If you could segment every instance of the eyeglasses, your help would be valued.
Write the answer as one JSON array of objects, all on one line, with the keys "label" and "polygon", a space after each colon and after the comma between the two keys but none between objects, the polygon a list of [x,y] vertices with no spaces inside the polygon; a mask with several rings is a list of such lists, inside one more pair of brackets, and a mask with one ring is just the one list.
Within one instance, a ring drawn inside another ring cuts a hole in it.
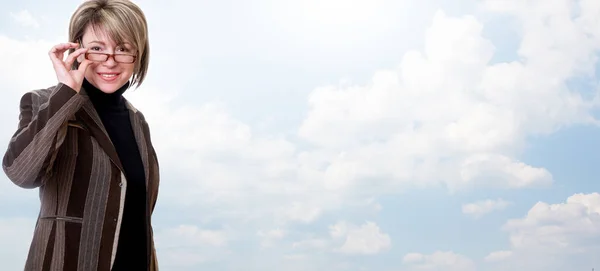
[{"label": "eyeglasses", "polygon": [[120,54],[99,53],[95,52],[86,52],[85,54],[85,58],[91,61],[96,62],[102,62],[107,61],[109,57],[113,57],[114,61],[120,63],[128,63],[126,64],[134,63],[136,59],[136,55]]},{"label": "eyeglasses", "polygon": [[[86,52],[84,55],[86,60],[87,59],[94,62],[102,62],[106,61],[110,58],[108,57],[113,57],[114,61],[118,63],[123,63],[130,64],[135,62],[137,56],[136,55],[124,54],[114,54],[95,52]],[[81,46],[81,48],[86,48],[82,46],[82,42],[80,42]]]}]

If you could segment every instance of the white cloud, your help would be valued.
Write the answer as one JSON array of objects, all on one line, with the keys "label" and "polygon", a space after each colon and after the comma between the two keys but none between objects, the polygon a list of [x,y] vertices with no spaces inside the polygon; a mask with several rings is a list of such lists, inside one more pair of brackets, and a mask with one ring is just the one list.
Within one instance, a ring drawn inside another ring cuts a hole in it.
[{"label": "white cloud", "polygon": [[600,260],[596,256],[600,251],[600,194],[596,193],[589,194],[575,194],[571,196],[563,203],[550,204],[543,202],[536,203],[523,218],[509,220],[502,228],[509,233],[511,246],[509,251],[493,252],[486,257],[487,261],[495,263],[499,270],[511,266],[518,269],[559,271],[569,266],[576,268],[583,268],[587,266],[598,266]]},{"label": "white cloud", "polygon": [[[266,193],[280,192],[288,184],[280,179],[287,177],[296,165],[292,164],[296,146],[281,137],[275,136],[264,136],[255,134],[250,126],[232,117],[228,112],[224,104],[218,102],[195,105],[191,104],[182,106],[175,105],[179,94],[175,91],[166,91],[150,86],[128,94],[128,98],[144,113],[152,128],[152,134],[157,150],[166,167],[186,176],[184,180],[179,180],[181,189],[173,201],[188,200],[221,200],[228,201],[249,195],[252,191]],[[292,215],[297,214],[298,209],[292,206]],[[237,170],[229,170],[233,166]]]},{"label": "white cloud", "polygon": [[474,261],[462,255],[460,255],[450,251],[437,251],[429,255],[426,255],[418,253],[412,253],[406,254],[403,258],[403,263],[410,268],[407,270],[433,270],[460,271],[467,271],[476,270]]},{"label": "white cloud", "polygon": [[285,217],[286,218],[291,221],[296,221],[306,223],[314,222],[313,221],[318,218],[322,211],[318,206],[312,206],[307,203],[301,202],[292,202],[289,206],[284,208],[282,212]]},{"label": "white cloud", "polygon": [[27,10],[22,10],[20,11],[15,13],[11,12],[10,13],[11,18],[16,22],[22,25],[22,26],[29,27],[38,28],[41,26],[40,25],[36,18]]},{"label": "white cloud", "polygon": [[485,261],[492,262],[500,261],[505,260],[511,256],[512,255],[512,251],[496,251],[487,255],[484,259]]},{"label": "white cloud", "polygon": [[462,211],[463,213],[473,217],[477,218],[495,211],[503,210],[513,203],[506,201],[502,199],[493,200],[492,198],[487,200],[481,201],[462,205]]},{"label": "white cloud", "polygon": [[22,94],[27,91],[34,89],[49,87],[56,84],[57,80],[48,53],[54,45],[58,44],[59,42],[48,41],[44,40],[17,40],[0,34],[0,58],[4,60],[5,65],[0,65],[0,81],[8,90],[6,94],[13,95],[18,94]]},{"label": "white cloud", "polygon": [[359,227],[342,221],[334,225],[330,226],[330,235],[335,239],[340,239],[344,240],[342,246],[338,249],[335,250],[345,254],[365,254],[369,255],[378,253],[389,250],[392,246],[391,236],[381,231],[381,229],[374,222],[367,222]]},{"label": "white cloud", "polygon": [[547,252],[572,253],[579,253],[584,252],[590,249],[600,248],[600,243],[596,242],[600,239],[600,194],[596,193],[590,194],[576,194],[568,198],[565,203],[553,204],[539,202],[532,207],[524,218],[509,220],[503,228],[511,234],[510,238],[512,246],[516,249],[524,248],[529,249],[533,248],[542,250]]},{"label": "white cloud", "polygon": [[162,268],[191,268],[200,264],[220,260],[228,254],[228,243],[232,237],[233,233],[228,229],[222,230],[217,230],[201,229],[194,225],[181,225],[176,227],[162,230],[155,230],[155,240],[158,254],[160,259],[159,263]]},{"label": "white cloud", "polygon": [[318,249],[320,250],[325,248],[330,244],[329,240],[312,238],[313,239],[308,239],[292,243],[292,247],[295,249],[303,250],[305,249],[310,250],[314,249]]},{"label": "white cloud", "polygon": [[290,255],[286,255],[283,257],[287,260],[296,261],[304,260],[308,257],[304,254],[288,254]]},{"label": "white cloud", "polygon": [[505,156],[493,154],[476,154],[464,159],[460,173],[463,182],[469,183],[476,182],[491,186],[513,188],[537,187],[548,186],[552,184],[553,178],[551,174],[546,169],[533,167],[521,162],[513,161],[509,158]]},{"label": "white cloud", "polygon": [[29,249],[30,244],[32,240],[35,220],[31,218],[26,218],[16,217],[14,218],[0,218],[0,238],[2,245],[0,248],[0,255],[2,255],[3,262],[2,265],[4,270],[21,270],[25,267],[25,262]]},{"label": "white cloud", "polygon": [[284,230],[280,229],[275,229],[266,232],[264,231],[260,231],[256,234],[262,239],[261,242],[261,246],[264,247],[271,247],[275,245],[275,243],[285,237],[287,233]]},{"label": "white cloud", "polygon": [[161,269],[167,267],[171,268],[176,267],[181,269],[186,267],[188,268],[211,261],[210,257],[205,254],[201,253],[196,250],[190,249],[177,249],[166,251],[163,250],[165,249],[161,249],[156,251],[160,256],[161,262],[159,262],[159,266]]},{"label": "white cloud", "polygon": [[228,240],[226,232],[222,230],[208,230],[200,229],[196,226],[192,225],[181,225],[175,228],[168,229],[160,233],[159,239],[163,242],[163,247],[184,246],[191,246],[206,245],[218,247],[225,246]]},{"label": "white cloud", "polygon": [[[325,185],[334,189],[356,189],[380,179],[387,179],[387,184],[378,187],[385,189],[392,185],[404,183],[421,186],[435,185],[442,180],[452,190],[475,186],[518,188],[546,186],[552,182],[552,176],[546,169],[523,164],[514,157],[528,136],[549,133],[564,125],[588,122],[591,117],[587,105],[576,92],[570,91],[563,86],[568,77],[577,73],[578,69],[564,69],[561,63],[546,63],[543,69],[532,61],[490,64],[494,49],[490,41],[482,37],[482,24],[473,17],[452,18],[438,11],[427,33],[424,52],[413,51],[406,54],[397,70],[379,71],[374,75],[370,84],[361,86],[344,83],[337,86],[326,86],[315,89],[309,97],[310,111],[299,130],[300,136],[316,145],[339,155],[332,156],[325,171]],[[544,73],[549,64],[563,72],[554,76],[559,83],[550,83]],[[596,47],[582,47],[588,56]]]}]

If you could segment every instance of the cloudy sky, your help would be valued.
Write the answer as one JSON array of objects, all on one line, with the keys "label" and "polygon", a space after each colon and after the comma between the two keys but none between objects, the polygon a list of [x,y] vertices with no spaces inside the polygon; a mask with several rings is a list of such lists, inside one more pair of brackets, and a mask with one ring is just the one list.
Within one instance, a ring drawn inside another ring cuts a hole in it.
[{"label": "cloudy sky", "polygon": [[[125,95],[147,116],[161,164],[161,188],[153,220],[161,270],[343,270],[396,271],[441,270],[469,271],[534,270],[555,271],[600,269],[600,166],[599,96],[600,1],[594,0],[295,0],[153,1],[137,1],[146,13],[150,28],[151,60],[148,78],[142,87]],[[47,52],[54,44],[66,41],[69,16],[81,1],[2,0],[0,19],[0,141],[7,143],[17,126],[19,96],[33,89],[57,84]],[[17,188],[2,174],[0,181],[0,257],[4,270],[22,270],[39,206],[37,191]]]}]

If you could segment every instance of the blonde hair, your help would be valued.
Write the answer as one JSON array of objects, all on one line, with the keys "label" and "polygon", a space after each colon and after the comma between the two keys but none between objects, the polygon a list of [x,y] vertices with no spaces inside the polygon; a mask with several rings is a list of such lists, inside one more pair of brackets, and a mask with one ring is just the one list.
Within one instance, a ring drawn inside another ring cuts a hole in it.
[{"label": "blonde hair", "polygon": [[[131,84],[139,87],[146,77],[149,61],[149,53],[148,30],[146,19],[144,14],[140,8],[132,2],[127,0],[88,0],[81,4],[73,14],[70,21],[69,30],[69,41],[77,43],[80,42],[88,26],[91,26],[94,32],[98,30],[104,30],[112,40],[118,44],[122,44],[127,42],[133,45],[137,53]],[[74,65],[78,65],[76,61]]]}]

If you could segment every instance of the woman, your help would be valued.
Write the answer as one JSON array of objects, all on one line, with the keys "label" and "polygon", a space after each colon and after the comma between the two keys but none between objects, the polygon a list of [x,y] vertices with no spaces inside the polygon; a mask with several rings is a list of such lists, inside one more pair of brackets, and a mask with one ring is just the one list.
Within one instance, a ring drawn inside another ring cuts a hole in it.
[{"label": "woman", "polygon": [[[131,85],[139,86],[144,80],[148,68],[149,50],[146,18],[140,8],[128,0],[89,0],[80,5],[71,18],[69,29],[69,43],[55,45],[49,53],[58,81],[53,87],[31,91],[23,95],[20,101],[20,112],[18,128],[10,141],[3,160],[3,169],[11,181],[22,188],[39,188],[41,206],[24,270],[158,270],[151,223],[151,218],[157,198],[159,181],[159,166],[151,140],[148,125],[142,113],[133,107],[122,95]],[[71,51],[63,62],[64,52]]]}]

